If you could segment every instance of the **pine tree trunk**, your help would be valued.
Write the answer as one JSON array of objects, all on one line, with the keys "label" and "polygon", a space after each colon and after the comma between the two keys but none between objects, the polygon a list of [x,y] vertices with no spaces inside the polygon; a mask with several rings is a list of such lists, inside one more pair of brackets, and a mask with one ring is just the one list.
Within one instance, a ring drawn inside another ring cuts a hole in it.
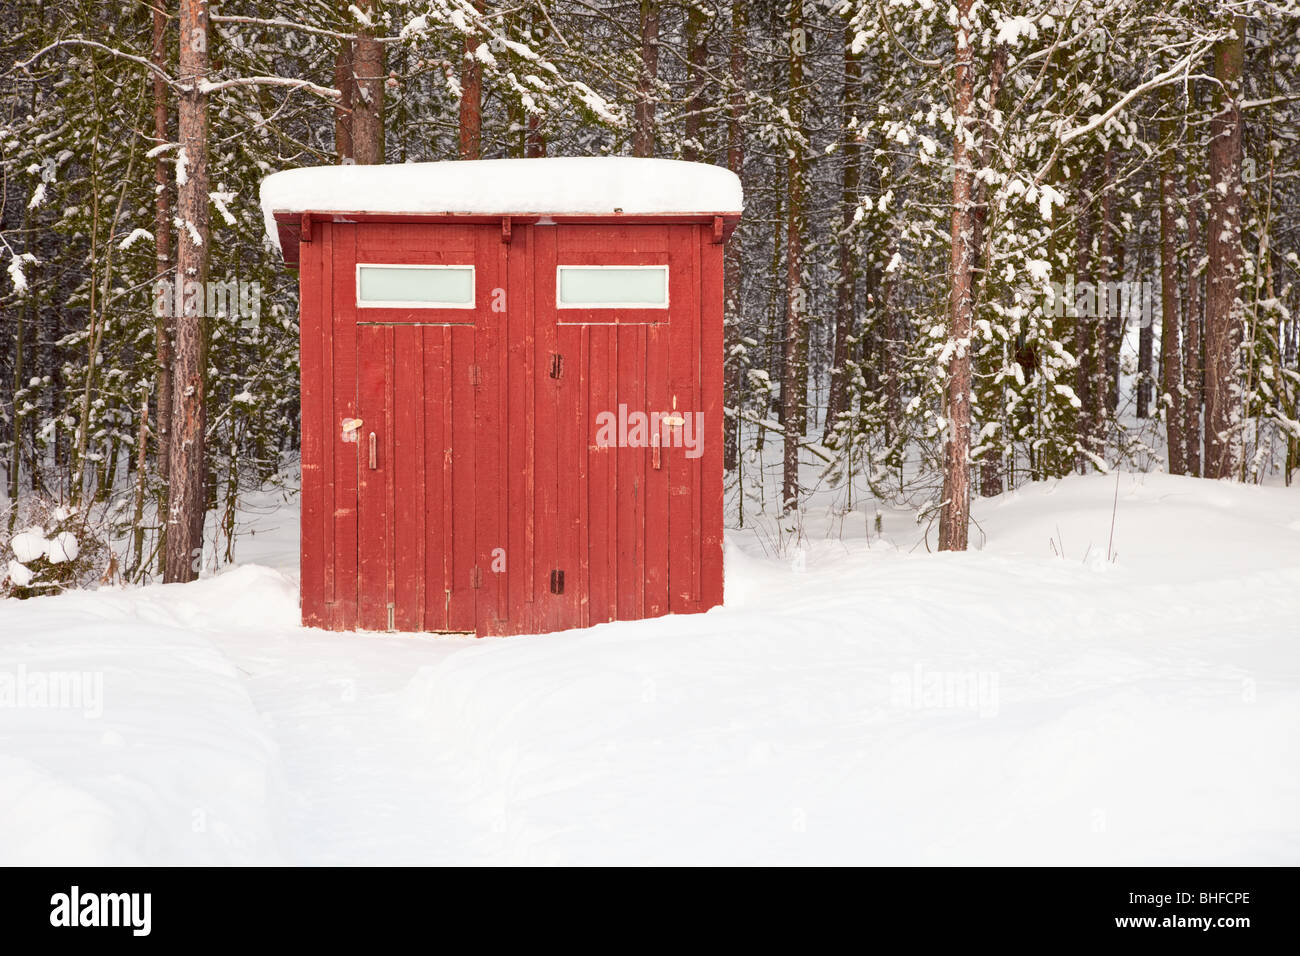
[{"label": "pine tree trunk", "polygon": [[207,0],[180,0],[179,81],[187,87],[179,94],[178,133],[185,174],[178,188],[177,214],[182,224],[178,231],[177,272],[186,292],[196,290],[196,295],[185,294],[185,306],[176,318],[173,372],[173,422],[170,446],[168,518],[164,579],[167,583],[195,580],[201,564],[206,495],[205,414],[206,331],[202,305],[204,284],[207,278],[209,225],[208,116],[207,94],[200,88],[207,75],[210,32]]},{"label": "pine tree trunk", "polygon": [[[1177,191],[1172,150],[1174,127],[1172,120],[1166,119],[1161,122],[1161,138],[1164,151],[1161,157],[1160,180],[1160,253],[1161,275],[1161,405],[1165,413],[1169,470],[1171,474],[1185,474],[1186,470],[1183,423],[1182,368],[1179,337]],[[1172,108],[1172,96],[1165,96],[1166,106]]]},{"label": "pine tree trunk", "polygon": [[545,157],[547,153],[547,141],[546,136],[542,129],[541,118],[534,114],[530,114],[527,123],[527,132],[525,146],[525,157],[530,158],[538,158]]},{"label": "pine tree trunk", "polygon": [[894,273],[886,273],[881,281],[878,325],[879,329],[879,350],[881,370],[881,384],[885,393],[885,410],[884,437],[887,445],[893,442],[901,430],[902,412],[901,330],[894,298],[897,279]]},{"label": "pine tree trunk", "polygon": [[143,562],[145,533],[143,522],[144,508],[147,495],[147,457],[149,426],[149,406],[147,388],[143,392],[140,405],[137,435],[136,485],[132,523],[132,554],[130,566],[133,573],[138,573]]},{"label": "pine tree trunk", "polygon": [[[1101,350],[1096,379],[1098,394],[1105,399],[1096,406],[1100,415],[1095,425],[1095,435],[1106,435],[1106,423],[1117,413],[1119,392],[1119,362],[1127,317],[1122,293],[1112,302],[1109,291],[1111,284],[1124,280],[1123,258],[1124,248],[1116,220],[1115,187],[1116,150],[1112,147],[1105,151],[1102,174],[1099,235],[1099,272],[1101,281],[1105,283],[1106,308],[1098,310],[1098,345]],[[1110,309],[1110,304],[1117,304],[1119,309]]]},{"label": "pine tree trunk", "polygon": [[[1150,316],[1143,312],[1140,316],[1138,354],[1136,408],[1136,418],[1146,420],[1151,414],[1150,404],[1155,383],[1154,364],[1154,330]],[[1140,257],[1140,265],[1145,265],[1146,255],[1144,250]],[[1124,319],[1122,315],[1117,322],[1122,332]],[[1140,268],[1139,274],[1144,274]]]},{"label": "pine tree trunk", "polygon": [[1185,461],[1186,473],[1193,476],[1201,476],[1201,429],[1203,400],[1202,323],[1200,276],[1201,242],[1200,231],[1201,208],[1198,183],[1194,171],[1189,169],[1187,180],[1187,197],[1188,278],[1187,282],[1183,348],[1183,382],[1184,402],[1182,420],[1185,439]]},{"label": "pine tree trunk", "polygon": [[1241,388],[1240,377],[1241,318],[1238,294],[1242,271],[1241,208],[1242,198],[1240,84],[1244,51],[1245,17],[1234,17],[1234,37],[1217,42],[1214,51],[1215,75],[1222,85],[1214,91],[1215,112],[1210,125],[1209,175],[1210,181],[1207,228],[1207,275],[1205,332],[1205,476],[1213,479],[1236,476],[1241,459],[1240,413]]},{"label": "pine tree trunk", "polygon": [[[475,34],[466,34],[464,40],[463,59],[461,73],[461,92],[459,114],[459,158],[463,160],[476,160],[481,158],[482,88],[482,65],[475,55],[479,40]],[[475,7],[481,11],[483,0],[476,0]]]},{"label": "pine tree trunk", "polygon": [[1116,221],[1115,184],[1116,151],[1109,147],[1103,155],[1098,234],[1098,307],[1095,333],[1098,351],[1097,363],[1094,369],[1094,389],[1097,397],[1093,430],[1099,444],[1098,453],[1102,451],[1108,423],[1117,412],[1119,391],[1119,357],[1126,329],[1127,316],[1123,292],[1111,292],[1125,278],[1123,265],[1124,247]]},{"label": "pine tree trunk", "polygon": [[832,440],[838,420],[846,408],[849,343],[854,331],[857,284],[856,244],[854,240],[854,226],[861,172],[858,115],[860,108],[861,54],[853,51],[853,39],[858,30],[851,24],[846,26],[844,42],[844,91],[842,103],[842,151],[844,164],[841,199],[841,217],[838,241],[838,276],[834,343],[830,384],[823,440],[828,443]]},{"label": "pine tree trunk", "polygon": [[944,479],[939,524],[939,550],[966,551],[968,543],[970,490],[971,376],[971,337],[974,308],[973,288],[974,170],[966,133],[974,127],[974,80],[970,20],[971,0],[957,0],[956,45],[953,96],[956,125],[953,140],[954,181],[953,185],[950,318],[949,322]]},{"label": "pine tree trunk", "polygon": [[655,150],[655,115],[656,111],[655,86],[658,70],[659,23],[660,19],[659,0],[640,0],[640,61],[634,110],[633,155],[639,157],[653,157]]},{"label": "pine tree trunk", "polygon": [[[25,417],[17,395],[24,385],[24,357],[23,352],[25,319],[30,305],[25,297],[15,310],[15,332],[13,366],[13,392],[12,441],[10,455],[8,481],[9,513],[8,530],[12,535],[18,518],[21,468],[22,432]],[[24,237],[28,235],[29,211],[25,206],[22,215]]]},{"label": "pine tree trunk", "polygon": [[803,283],[804,220],[806,199],[803,129],[803,59],[806,51],[801,0],[792,0],[789,13],[791,42],[787,92],[791,142],[787,143],[786,262],[786,296],[783,350],[782,398],[784,435],[782,497],[783,512],[797,509],[799,496],[799,448],[807,426],[807,348],[808,338],[806,294]]},{"label": "pine tree trunk", "polygon": [[[983,301],[983,290],[989,279],[991,253],[987,227],[989,210],[987,181],[979,180],[974,187],[976,195],[972,245],[975,258],[972,280],[977,301]],[[996,497],[1003,492],[1003,449],[997,441],[985,441],[979,459],[979,492],[982,497]],[[1008,46],[1004,43],[998,43],[990,59],[986,98],[991,112],[997,108],[1008,57]],[[1005,344],[995,341],[987,344],[975,357],[980,377],[987,381],[992,381],[1006,359]],[[997,136],[986,115],[982,124],[983,147],[980,158],[981,167],[990,168],[994,161],[993,151]],[[1002,441],[1009,446],[1002,417],[1005,398],[995,385],[991,390],[998,406],[981,409],[986,422],[998,422],[1003,426]]]},{"label": "pine tree trunk", "polygon": [[[775,280],[781,275],[785,231],[778,227],[771,229],[771,257],[768,275],[773,279],[768,285],[766,316],[766,354],[764,366],[769,375],[767,393],[764,398],[762,417],[767,418],[775,405],[776,420],[783,424],[784,404],[772,387],[772,381],[781,386],[784,382],[784,359],[786,315],[786,288]],[[773,223],[784,223],[788,190],[785,186],[786,163],[776,161],[773,167],[773,180],[778,184],[774,192]],[[756,449],[761,452],[765,441],[766,429],[759,429],[756,439]]]},{"label": "pine tree trunk", "polygon": [[685,41],[688,63],[686,114],[684,120],[684,141],[682,149],[682,159],[689,161],[699,161],[702,155],[701,137],[703,125],[705,102],[703,92],[708,53],[707,38],[707,17],[702,7],[692,4],[687,8],[685,31]]},{"label": "pine tree trunk", "polygon": [[[335,102],[334,117],[335,154],[338,163],[343,165],[355,163],[355,151],[353,133],[353,114],[356,98],[356,79],[354,71],[355,38],[340,39],[335,61],[334,85],[341,95]],[[339,16],[346,22],[351,20],[348,0],[339,0]]]},{"label": "pine tree trunk", "polygon": [[[353,132],[353,114],[356,98],[356,79],[354,73],[354,38],[340,39],[335,61],[334,84],[341,94],[336,103],[334,111],[334,127],[336,161],[343,165],[355,163],[355,152]],[[347,17],[347,4],[343,5],[343,13]]]},{"label": "pine tree trunk", "polygon": [[[724,468],[729,471],[735,469],[739,462],[740,438],[740,413],[744,391],[743,366],[738,353],[742,331],[742,249],[738,238],[734,232],[728,241],[724,259],[724,286],[727,346],[725,379],[727,392],[724,403],[735,414],[724,430]],[[745,88],[745,43],[747,39],[747,4],[733,3],[729,57],[728,133],[727,167],[739,177],[743,175],[744,157],[744,133],[742,124]]]},{"label": "pine tree trunk", "polygon": [[[1066,307],[1075,317],[1074,349],[1077,362],[1075,390],[1080,403],[1077,416],[1077,438],[1081,451],[1096,453],[1095,423],[1100,417],[1096,405],[1102,398],[1094,394],[1095,370],[1098,358],[1095,332],[1097,307],[1092,258],[1093,230],[1092,202],[1096,171],[1094,162],[1090,161],[1083,168],[1079,185],[1079,200],[1077,209],[1076,268],[1075,272],[1076,292],[1074,301],[1067,301]],[[1081,474],[1086,469],[1088,458],[1082,453],[1076,463]],[[1090,300],[1084,298],[1081,289],[1086,284],[1095,292]]]},{"label": "pine tree trunk", "polygon": [[[385,81],[384,46],[376,37],[374,28],[358,27],[353,49],[353,71],[356,86],[353,107],[352,132],[355,162],[360,165],[375,165],[384,163],[384,85]],[[377,18],[378,10],[375,0],[357,0],[357,7],[366,15]]]},{"label": "pine tree trunk", "polygon": [[[168,449],[172,414],[172,309],[161,309],[155,319],[156,380],[155,391],[157,410],[156,421],[157,461],[159,476],[163,483],[167,483],[169,459]],[[169,192],[171,185],[167,157],[160,152],[154,167],[155,186],[154,223],[157,278],[164,279],[172,270],[172,248],[171,235],[172,213]],[[168,132],[168,88],[162,76],[154,75],[152,83],[152,99],[155,145],[171,142]],[[167,71],[167,18],[160,8],[153,10],[152,61],[160,70]]]}]

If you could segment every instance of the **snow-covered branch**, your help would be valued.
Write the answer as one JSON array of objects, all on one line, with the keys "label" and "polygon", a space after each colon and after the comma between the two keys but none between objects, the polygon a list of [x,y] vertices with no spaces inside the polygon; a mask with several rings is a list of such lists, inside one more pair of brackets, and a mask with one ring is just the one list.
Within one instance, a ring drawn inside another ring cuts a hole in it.
[{"label": "snow-covered branch", "polygon": [[[190,84],[181,82],[164,71],[147,59],[118,50],[99,42],[82,38],[67,38],[50,44],[38,51],[26,60],[16,63],[15,68],[26,69],[46,54],[58,48],[68,46],[80,46],[89,47],[140,65],[175,89],[185,92],[193,89]],[[207,81],[200,84],[200,92],[209,93],[243,86],[272,86],[305,90],[332,100],[340,98],[342,94],[339,90],[314,83],[306,80],[272,76],[250,76],[212,82]]]},{"label": "snow-covered branch", "polygon": [[97,49],[118,58],[128,60],[144,67],[150,72],[175,88],[182,88],[179,82],[147,59],[115,49],[99,42],[76,37],[56,41],[39,50],[26,60],[15,63],[15,68],[24,70],[48,53],[59,48],[69,46],[83,46]]},{"label": "snow-covered branch", "polygon": [[1103,113],[1093,115],[1084,125],[1066,131],[1060,135],[1059,141],[1063,145],[1090,134],[1100,128],[1135,99],[1144,94],[1173,82],[1179,81],[1192,65],[1206,55],[1213,46],[1213,42],[1209,41],[1199,45],[1168,70],[1132,88]]},{"label": "snow-covered branch", "polygon": [[[296,89],[304,89],[321,96],[332,99],[341,97],[341,92],[335,88],[324,87],[306,80],[268,76],[251,76],[213,82],[205,82],[200,85],[201,92],[210,93],[232,88],[248,86],[272,86]],[[182,89],[189,89],[186,84]]]},{"label": "snow-covered branch", "polygon": [[[228,23],[280,28],[339,39],[351,40],[355,37],[355,33],[342,32],[308,25],[282,18],[261,18],[245,16],[223,15],[211,15],[210,20],[217,23]],[[386,43],[400,42],[402,37],[395,36],[391,37],[374,37],[375,42]]]}]

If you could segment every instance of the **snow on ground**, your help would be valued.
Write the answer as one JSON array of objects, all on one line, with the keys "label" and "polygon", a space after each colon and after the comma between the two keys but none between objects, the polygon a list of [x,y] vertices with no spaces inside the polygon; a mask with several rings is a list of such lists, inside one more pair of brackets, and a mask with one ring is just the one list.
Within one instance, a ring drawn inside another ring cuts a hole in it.
[{"label": "snow on ground", "polygon": [[205,617],[215,608],[221,613],[211,627],[231,631],[262,626],[264,616],[243,603],[251,585],[278,573],[250,567],[195,585],[77,593],[28,601],[0,600],[0,862],[25,864],[264,863],[280,861],[273,821],[274,804],[282,789],[275,745],[235,662],[211,641]]},{"label": "snow on ground", "polygon": [[880,534],[866,513],[807,512],[802,545],[775,555],[776,523],[728,534],[727,605],[706,614],[608,625],[555,635],[494,639],[323,633],[296,626],[294,505],[252,502],[236,568],[195,583],[0,602],[0,676],[68,671],[102,675],[101,711],[14,704],[0,710],[0,862],[599,863],[1300,863],[1300,492],[1154,475],[1123,476],[1098,476],[1037,485],[977,505],[970,554],[928,554],[911,514],[885,510]]}]

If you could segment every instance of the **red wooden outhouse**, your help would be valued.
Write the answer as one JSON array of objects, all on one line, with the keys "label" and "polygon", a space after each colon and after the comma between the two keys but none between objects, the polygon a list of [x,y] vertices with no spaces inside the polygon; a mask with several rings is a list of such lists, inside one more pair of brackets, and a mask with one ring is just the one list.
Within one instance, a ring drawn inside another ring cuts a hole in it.
[{"label": "red wooden outhouse", "polygon": [[261,186],[268,231],[300,278],[302,442],[301,606],[304,624],[323,628],[503,634],[539,632],[709,609],[723,600],[723,245],[742,210],[739,180],[721,167],[654,159],[588,158],[507,160],[296,169],[272,175]]}]

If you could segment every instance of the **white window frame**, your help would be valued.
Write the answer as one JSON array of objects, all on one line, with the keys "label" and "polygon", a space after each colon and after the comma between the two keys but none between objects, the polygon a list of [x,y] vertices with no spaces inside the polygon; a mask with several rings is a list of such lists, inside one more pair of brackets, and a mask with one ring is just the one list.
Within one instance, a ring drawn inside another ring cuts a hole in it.
[{"label": "white window frame", "polygon": [[[472,264],[375,263],[356,263],[356,306],[360,309],[449,309],[472,310],[476,307],[476,267]],[[368,301],[363,299],[361,293],[361,269],[446,270],[470,270],[470,296],[468,302],[460,302],[373,300]]]},{"label": "white window frame", "polygon": [[[668,264],[640,265],[600,264],[570,264],[557,265],[556,270],[555,301],[557,310],[627,309],[649,309],[668,310],[670,302],[670,273]],[[593,269],[642,270],[652,270],[661,271],[664,275],[664,297],[662,302],[568,303],[563,302],[561,294],[561,275],[564,269],[574,269],[589,270]]]}]

